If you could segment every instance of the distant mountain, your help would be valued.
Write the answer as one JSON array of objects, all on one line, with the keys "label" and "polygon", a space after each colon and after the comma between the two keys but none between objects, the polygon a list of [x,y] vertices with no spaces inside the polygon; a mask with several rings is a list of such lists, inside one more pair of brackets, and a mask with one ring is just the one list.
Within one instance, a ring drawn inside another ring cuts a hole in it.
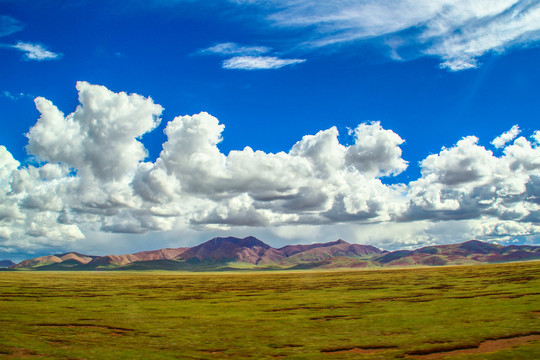
[{"label": "distant mountain", "polygon": [[100,268],[115,268],[125,266],[135,262],[155,261],[165,259],[169,260],[174,258],[189,248],[169,248],[165,249],[139,252],[134,254],[97,256],[89,255],[85,255],[75,252],[63,254],[44,256],[32,259],[22,261],[21,263],[11,266],[12,269],[28,269],[51,270],[90,270]]},{"label": "distant mountain", "polygon": [[246,269],[298,269],[333,268],[386,267],[460,265],[518,261],[540,259],[540,246],[503,246],[474,240],[458,244],[430,246],[414,250],[401,250],[390,252],[382,250],[370,245],[351,244],[341,239],[333,242],[304,245],[289,245],[278,249],[274,248],[252,236],[241,239],[233,237],[218,237],[191,248],[171,248],[140,252],[132,254],[98,256],[86,255],[74,252],[45,256],[27,260],[15,265],[11,264],[10,269],[53,270],[147,270],[151,269],[200,271]]},{"label": "distant mountain", "polygon": [[278,250],[285,254],[288,258],[282,262],[287,264],[296,265],[306,263],[313,263],[327,260],[331,258],[339,257],[358,258],[362,257],[367,258],[386,253],[386,252],[370,245],[365,245],[351,244],[340,239],[334,242],[324,243],[319,243],[308,245],[293,245],[284,247]]},{"label": "distant mountain", "polygon": [[0,268],[8,268],[15,265],[17,264],[10,260],[0,260]]},{"label": "distant mountain", "polygon": [[271,264],[279,261],[285,257],[280,251],[273,248],[254,237],[248,237],[241,239],[230,237],[223,238],[218,237],[204,243],[189,249],[177,256],[176,259],[191,262],[232,262],[256,264]]},{"label": "distant mountain", "polygon": [[515,245],[505,246],[483,242],[475,240],[471,240],[463,243],[457,244],[430,246],[411,251],[403,250],[391,252],[377,259],[378,262],[386,266],[434,265],[458,265],[505,262],[540,259],[540,247],[536,246],[519,246]]}]

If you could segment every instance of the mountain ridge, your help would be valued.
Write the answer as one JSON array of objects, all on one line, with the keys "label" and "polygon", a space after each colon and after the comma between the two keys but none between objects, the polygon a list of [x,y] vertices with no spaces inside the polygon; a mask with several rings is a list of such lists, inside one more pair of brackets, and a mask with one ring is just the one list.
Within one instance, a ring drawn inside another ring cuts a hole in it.
[{"label": "mountain ridge", "polygon": [[197,271],[235,269],[300,269],[315,268],[425,266],[459,265],[519,261],[540,259],[540,246],[520,245],[505,246],[472,240],[463,243],[428,246],[413,250],[400,250],[389,252],[370,245],[351,244],[341,239],[332,242],[292,245],[275,248],[252,236],[243,238],[229,237],[217,237],[192,247],[167,248],[155,250],[143,251],[131,254],[98,256],[81,254],[77,252],[43,256],[25,260],[8,268],[14,270],[139,270],[147,269],[161,270],[190,270]]},{"label": "mountain ridge", "polygon": [[0,260],[0,268],[7,268],[15,265],[17,264],[10,260]]}]

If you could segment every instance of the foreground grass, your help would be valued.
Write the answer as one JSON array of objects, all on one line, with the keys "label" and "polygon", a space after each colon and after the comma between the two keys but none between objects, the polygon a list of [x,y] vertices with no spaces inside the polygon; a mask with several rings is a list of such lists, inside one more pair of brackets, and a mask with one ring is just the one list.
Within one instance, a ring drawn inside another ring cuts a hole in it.
[{"label": "foreground grass", "polygon": [[34,272],[6,272],[0,274],[0,358],[81,359],[336,359],[450,358],[471,359],[540,359],[540,261],[514,264],[373,271],[327,271],[197,274],[154,272],[109,273],[89,272],[38,273]]}]

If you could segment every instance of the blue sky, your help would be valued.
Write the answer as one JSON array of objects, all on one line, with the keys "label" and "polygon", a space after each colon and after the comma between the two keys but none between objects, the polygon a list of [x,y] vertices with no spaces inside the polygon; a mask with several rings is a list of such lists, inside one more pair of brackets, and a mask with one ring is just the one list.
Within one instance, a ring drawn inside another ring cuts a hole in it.
[{"label": "blue sky", "polygon": [[0,104],[2,125],[0,155],[0,256],[19,259],[58,250],[76,250],[104,254],[192,244],[220,235],[255,235],[275,246],[343,239],[390,249],[477,239],[502,242],[538,243],[540,168],[538,97],[540,93],[540,2],[503,0],[478,2],[456,0],[424,1],[343,1],[326,4],[309,0],[135,1],[0,1]]}]

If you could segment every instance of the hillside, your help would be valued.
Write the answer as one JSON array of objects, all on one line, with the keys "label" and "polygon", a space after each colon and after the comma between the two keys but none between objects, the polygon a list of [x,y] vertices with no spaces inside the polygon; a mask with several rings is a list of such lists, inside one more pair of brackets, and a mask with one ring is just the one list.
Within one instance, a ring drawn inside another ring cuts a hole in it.
[{"label": "hillside", "polygon": [[351,244],[341,239],[333,242],[302,245],[290,245],[276,249],[252,236],[241,239],[233,237],[218,237],[191,248],[180,247],[138,252],[133,254],[97,256],[80,254],[76,252],[44,256],[23,261],[18,264],[10,266],[10,269],[27,270],[174,270],[201,271],[245,269],[297,269],[330,268],[388,267],[459,265],[508,262],[540,259],[540,246],[504,246],[473,240],[464,243],[423,247],[415,250],[401,250],[390,252],[382,250],[370,245]]},{"label": "hillside", "polygon": [[7,268],[16,265],[13,261],[9,260],[0,260],[0,268]]}]

